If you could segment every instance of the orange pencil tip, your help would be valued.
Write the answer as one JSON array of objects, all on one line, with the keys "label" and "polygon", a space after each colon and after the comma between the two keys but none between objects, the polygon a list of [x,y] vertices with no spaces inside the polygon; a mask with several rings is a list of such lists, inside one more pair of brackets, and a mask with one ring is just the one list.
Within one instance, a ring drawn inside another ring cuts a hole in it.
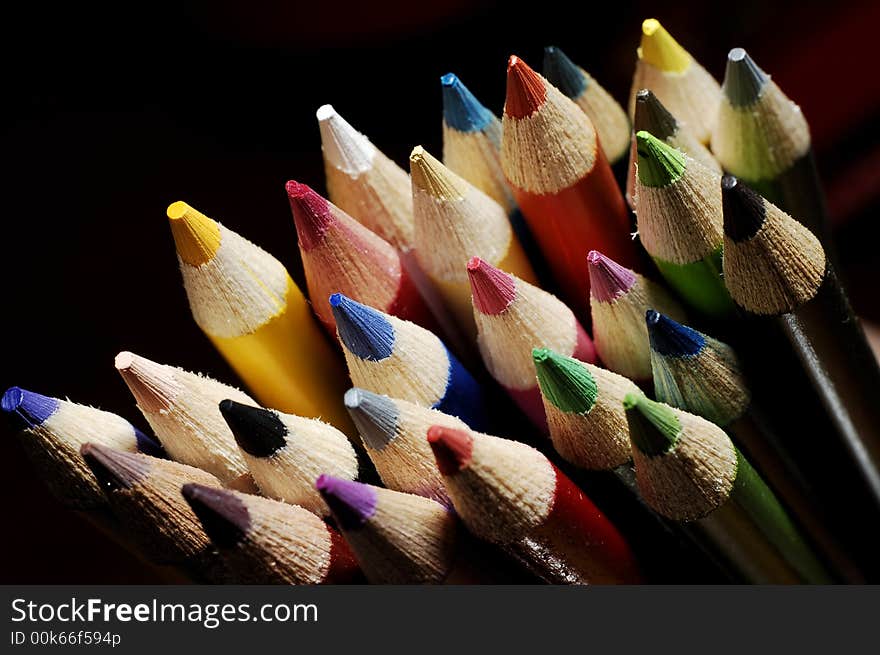
[{"label": "orange pencil tip", "polygon": [[528,117],[540,108],[545,103],[547,90],[545,81],[519,57],[513,55],[509,58],[507,73],[507,92],[504,111],[507,116],[518,119]]}]

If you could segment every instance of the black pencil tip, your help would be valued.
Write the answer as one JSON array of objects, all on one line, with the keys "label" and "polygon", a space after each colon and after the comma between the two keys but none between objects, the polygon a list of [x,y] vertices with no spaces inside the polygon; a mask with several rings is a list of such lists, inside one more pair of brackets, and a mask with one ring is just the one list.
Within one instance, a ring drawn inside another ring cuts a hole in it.
[{"label": "black pencil tip", "polygon": [[724,82],[722,86],[722,90],[731,104],[736,107],[741,107],[753,104],[760,95],[769,78],[754,62],[743,48],[735,48],[729,51]]},{"label": "black pencil tip", "polygon": [[231,548],[241,542],[249,531],[251,524],[249,511],[242,500],[229,491],[193,483],[189,483],[182,486],[181,493],[199,519],[206,533],[214,544],[221,548]]},{"label": "black pencil tip", "polygon": [[232,432],[239,447],[247,453],[255,457],[269,457],[286,445],[287,428],[274,411],[243,404],[228,399],[220,402],[219,407],[220,411]]},{"label": "black pencil tip", "polygon": [[653,92],[647,89],[641,89],[636,96],[634,115],[634,132],[645,131],[664,141],[676,133],[678,124],[675,118],[657,98]]},{"label": "black pencil tip", "polygon": [[104,490],[111,491],[130,488],[146,477],[149,465],[145,459],[135,454],[120,451],[97,444],[87,443],[81,447],[80,452],[83,458]]},{"label": "black pencil tip", "polygon": [[746,241],[754,236],[761,228],[765,220],[766,210],[763,198],[756,193],[732,175],[724,175],[721,181],[722,195],[723,223],[725,235],[735,243]]}]

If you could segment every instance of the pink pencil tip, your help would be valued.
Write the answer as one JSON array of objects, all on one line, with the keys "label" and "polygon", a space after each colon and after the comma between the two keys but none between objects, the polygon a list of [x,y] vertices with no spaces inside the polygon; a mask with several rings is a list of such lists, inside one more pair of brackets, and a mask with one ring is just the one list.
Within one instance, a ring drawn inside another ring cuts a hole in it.
[{"label": "pink pencil tip", "polygon": [[492,266],[478,257],[473,257],[468,263],[467,268],[474,306],[481,314],[496,315],[504,311],[516,297],[516,281],[511,275]]},{"label": "pink pencil tip", "polygon": [[288,194],[289,201],[301,247],[307,251],[312,249],[320,243],[332,222],[330,203],[307,185],[291,180],[286,183],[285,187]]},{"label": "pink pencil tip", "polygon": [[591,294],[594,299],[601,302],[610,302],[628,291],[637,280],[633,271],[620,265],[597,251],[593,250],[587,256],[589,267]]}]

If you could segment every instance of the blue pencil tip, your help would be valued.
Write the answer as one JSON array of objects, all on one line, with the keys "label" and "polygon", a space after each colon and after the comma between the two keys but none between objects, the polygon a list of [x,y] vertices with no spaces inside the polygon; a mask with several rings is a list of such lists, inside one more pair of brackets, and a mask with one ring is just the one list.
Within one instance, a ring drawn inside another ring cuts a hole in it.
[{"label": "blue pencil tip", "polygon": [[144,454],[160,458],[166,458],[167,456],[162,446],[157,440],[134,427],[134,430],[138,451]]},{"label": "blue pencil tip", "polygon": [[572,99],[578,98],[587,88],[587,80],[580,68],[569,59],[557,46],[547,46],[544,51],[543,74],[546,79],[568,97]]},{"label": "blue pencil tip", "polygon": [[444,120],[449,127],[462,132],[468,132],[481,131],[497,119],[494,114],[478,101],[475,97],[454,74],[448,73],[441,77],[443,104],[443,114]]},{"label": "blue pencil tip", "polygon": [[0,403],[3,411],[7,413],[19,429],[23,429],[40,425],[57,410],[58,403],[56,399],[48,397],[16,387],[11,387],[4,394]]},{"label": "blue pencil tip", "polygon": [[341,294],[337,293],[330,296],[330,302],[340,339],[347,350],[363,360],[380,361],[392,355],[395,338],[394,329],[382,313]]},{"label": "blue pencil tip", "polygon": [[690,357],[699,354],[705,345],[705,336],[689,327],[678,323],[666,316],[649,308],[646,313],[646,321],[652,350],[663,356],[674,357]]}]

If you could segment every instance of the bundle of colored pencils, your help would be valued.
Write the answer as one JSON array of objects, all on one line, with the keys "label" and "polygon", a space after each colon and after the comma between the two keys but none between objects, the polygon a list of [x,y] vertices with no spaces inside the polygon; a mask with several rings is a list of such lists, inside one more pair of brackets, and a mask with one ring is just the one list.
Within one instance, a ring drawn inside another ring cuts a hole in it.
[{"label": "bundle of colored pencils", "polygon": [[[326,104],[318,110],[328,198],[300,181],[285,184],[307,284],[303,292],[275,257],[185,202],[173,202],[167,213],[193,318],[249,391],[126,351],[114,363],[154,435],[147,435],[116,414],[14,387],[2,395],[2,409],[14,423],[37,474],[64,504],[86,515],[147,560],[174,566],[192,579],[215,583],[486,583],[534,581],[577,585],[700,580],[695,570],[740,583],[821,583],[878,580],[877,537],[859,527],[880,517],[880,372],[838,278],[806,120],[799,109],[741,48],[731,49],[721,85],[654,18],[643,24],[628,112],[591,75],[554,46],[545,50],[544,77],[514,55],[508,61],[506,100],[499,119],[452,73],[442,76],[443,161],[416,145],[406,171]],[[688,554],[662,572],[648,554],[662,546]],[[858,509],[858,522],[844,516],[843,507]]]}]

